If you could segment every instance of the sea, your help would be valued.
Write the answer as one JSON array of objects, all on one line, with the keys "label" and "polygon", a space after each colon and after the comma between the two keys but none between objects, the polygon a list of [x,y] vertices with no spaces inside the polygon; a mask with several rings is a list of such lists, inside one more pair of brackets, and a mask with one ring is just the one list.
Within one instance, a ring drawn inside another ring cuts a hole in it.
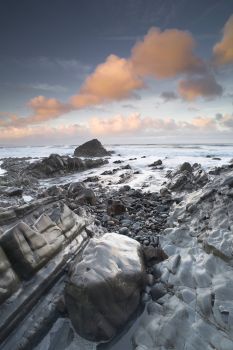
[{"label": "sea", "polygon": [[[93,169],[63,177],[41,181],[41,186],[48,186],[56,184],[62,184],[73,181],[81,181],[88,176],[99,176],[103,183],[115,187],[123,186],[118,184],[120,177],[125,171],[120,168],[128,163],[132,169],[134,174],[125,182],[133,188],[142,188],[146,190],[154,191],[159,190],[164,180],[166,172],[174,169],[184,162],[188,162],[192,164],[199,163],[205,170],[228,163],[233,159],[233,144],[108,144],[104,145],[107,150],[113,151],[112,155],[109,159],[109,163],[99,168]],[[5,170],[1,169],[1,159],[11,157],[15,157],[19,158],[26,157],[31,157],[30,162],[33,162],[41,158],[46,157],[53,153],[72,156],[77,145],[54,145],[52,146],[30,146],[10,147],[0,146],[0,175],[4,174]],[[163,163],[163,169],[154,170],[147,166],[160,158]],[[106,170],[112,170],[117,168],[120,169],[112,175],[100,175]],[[120,164],[113,163],[119,160],[124,161]]]}]

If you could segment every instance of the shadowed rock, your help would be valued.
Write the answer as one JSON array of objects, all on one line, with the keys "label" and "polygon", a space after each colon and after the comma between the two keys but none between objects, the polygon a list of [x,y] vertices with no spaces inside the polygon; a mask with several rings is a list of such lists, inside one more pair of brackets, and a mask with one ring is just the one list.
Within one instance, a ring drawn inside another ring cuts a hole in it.
[{"label": "shadowed rock", "polygon": [[44,158],[44,159],[31,164],[28,166],[27,171],[35,177],[40,178],[44,178],[54,176],[60,176],[65,175],[69,173],[86,170],[88,169],[97,167],[108,163],[108,160],[96,159],[95,160],[89,159],[82,159],[75,157],[72,158],[67,156],[61,156],[57,154],[52,154],[48,157]]},{"label": "shadowed rock", "polygon": [[103,157],[111,155],[109,154],[111,153],[107,151],[97,139],[93,139],[83,144],[76,148],[74,152],[74,156],[81,157]]},{"label": "shadowed rock", "polygon": [[94,192],[92,189],[88,188],[81,182],[73,182],[75,183],[71,183],[68,189],[68,197],[72,198],[76,201],[75,202],[82,204],[87,204],[94,205],[96,202],[96,197]]}]

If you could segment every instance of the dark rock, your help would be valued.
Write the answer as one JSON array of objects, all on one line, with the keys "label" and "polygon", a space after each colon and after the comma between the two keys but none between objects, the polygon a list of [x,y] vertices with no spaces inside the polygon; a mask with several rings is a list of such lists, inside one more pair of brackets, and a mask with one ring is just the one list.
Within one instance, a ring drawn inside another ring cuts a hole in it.
[{"label": "dark rock", "polygon": [[76,148],[74,152],[74,156],[81,157],[102,157],[109,156],[110,154],[102,145],[97,139],[93,139],[83,144]]},{"label": "dark rock", "polygon": [[117,160],[112,163],[116,164],[120,164],[124,161],[120,160]]},{"label": "dark rock", "polygon": [[15,196],[22,196],[23,190],[22,188],[16,187],[8,187],[6,188],[5,188],[3,192],[4,192],[4,194],[10,197]]},{"label": "dark rock", "polygon": [[156,167],[162,165],[162,161],[160,159],[158,160],[153,163],[147,166],[152,167]]},{"label": "dark rock", "polygon": [[165,287],[162,283],[158,283],[154,285],[151,289],[150,293],[153,301],[155,301],[159,299],[164,296],[167,292],[166,288]]},{"label": "dark rock", "polygon": [[156,261],[156,262],[160,262],[168,258],[168,257],[164,251],[163,251],[161,247],[154,247],[151,245],[147,246],[144,246],[143,250],[145,258],[145,259],[148,263]]},{"label": "dark rock", "polygon": [[114,200],[110,199],[109,201],[108,199],[108,204],[107,211],[108,215],[112,215],[111,216],[123,214],[126,212],[126,208],[124,204],[119,200]]},{"label": "dark rock", "polygon": [[123,170],[128,170],[132,169],[130,165],[128,164],[122,167]]},{"label": "dark rock", "polygon": [[185,162],[180,166],[180,170],[179,168],[180,172],[188,171],[186,172],[192,172],[192,167],[190,163],[189,162]]},{"label": "dark rock", "polygon": [[65,175],[69,173],[80,171],[97,167],[108,163],[108,160],[98,159],[93,160],[91,159],[87,159],[83,160],[75,157],[73,158],[66,156],[61,156],[57,154],[51,154],[50,156],[29,165],[26,170],[32,175],[37,178],[44,178],[54,176],[60,176]]},{"label": "dark rock", "polygon": [[130,234],[129,233],[129,229],[126,227],[121,227],[119,231],[119,234],[126,235]]},{"label": "dark rock", "polygon": [[89,176],[91,177],[87,177],[87,178],[82,181],[84,182],[98,182],[99,181],[99,177],[97,176]]},{"label": "dark rock", "polygon": [[57,196],[65,196],[66,191],[61,187],[56,185],[54,185],[52,186],[47,189],[41,194],[40,193],[40,197]]},{"label": "dark rock", "polygon": [[68,189],[68,197],[73,198],[75,198],[74,199],[76,203],[85,204],[95,205],[96,201],[96,197],[94,192],[92,189],[85,187],[85,185],[81,182],[74,182],[76,183],[71,183]]}]

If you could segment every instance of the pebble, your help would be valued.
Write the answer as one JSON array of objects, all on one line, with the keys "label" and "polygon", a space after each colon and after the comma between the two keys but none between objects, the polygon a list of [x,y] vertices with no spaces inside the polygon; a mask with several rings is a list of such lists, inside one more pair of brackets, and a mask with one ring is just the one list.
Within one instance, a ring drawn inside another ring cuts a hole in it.
[{"label": "pebble", "polygon": [[121,227],[119,231],[120,234],[124,235],[128,235],[129,233],[129,229],[126,227]]}]

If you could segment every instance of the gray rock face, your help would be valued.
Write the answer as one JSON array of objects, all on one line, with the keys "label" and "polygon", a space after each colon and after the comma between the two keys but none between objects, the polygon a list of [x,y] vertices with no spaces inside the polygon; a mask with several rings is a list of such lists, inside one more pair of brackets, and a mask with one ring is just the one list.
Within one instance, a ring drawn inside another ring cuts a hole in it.
[{"label": "gray rock face", "polygon": [[66,303],[71,321],[74,327],[79,334],[87,339],[97,341],[106,341],[112,338],[125,323],[134,312],[138,306],[140,299],[140,294],[144,283],[145,273],[141,247],[139,243],[132,239],[124,236],[112,233],[108,233],[98,239],[92,239],[84,250],[83,254],[82,261],[74,263],[70,278],[66,288]]},{"label": "gray rock face", "polygon": [[168,178],[170,179],[167,185],[168,189],[174,191],[192,191],[203,187],[208,181],[208,176],[205,171],[201,168],[201,166],[197,164],[193,164],[193,166],[189,165],[191,164],[187,162],[184,162],[177,171],[172,172],[168,174]]},{"label": "gray rock face", "polygon": [[172,293],[164,296],[158,293],[158,284],[154,288],[154,300],[160,297],[158,302],[151,302],[148,306],[148,314],[143,317],[141,324],[134,336],[135,349],[140,350],[162,349],[167,350],[171,348],[175,350],[186,349],[196,350],[201,349],[208,349],[229,350],[233,349],[233,304],[232,300],[233,280],[233,204],[232,199],[229,195],[231,189],[229,185],[232,177],[232,170],[228,169],[206,184],[203,188],[186,195],[183,201],[174,207],[161,240],[161,246],[170,258],[155,266],[160,270],[160,287],[167,286],[172,286]]},{"label": "gray rock face", "polygon": [[74,152],[74,156],[81,157],[103,157],[111,155],[109,154],[111,153],[107,151],[97,139],[93,139],[83,144],[76,148]]}]

